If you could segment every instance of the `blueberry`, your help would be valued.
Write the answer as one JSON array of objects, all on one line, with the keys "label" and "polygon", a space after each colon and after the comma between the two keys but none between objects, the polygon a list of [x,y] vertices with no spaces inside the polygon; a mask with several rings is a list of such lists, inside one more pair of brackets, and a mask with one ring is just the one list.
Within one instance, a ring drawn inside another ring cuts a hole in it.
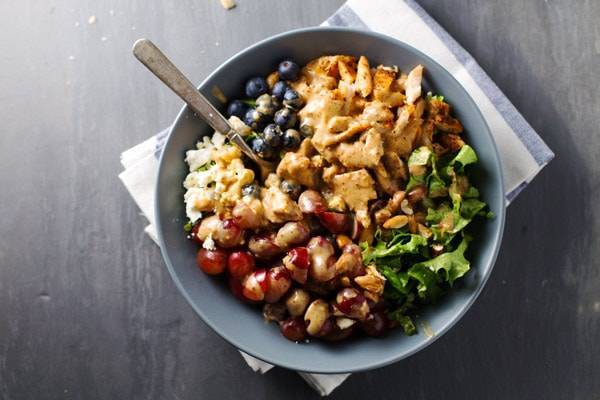
[{"label": "blueberry", "polygon": [[279,81],[274,84],[274,85],[271,92],[273,96],[277,98],[279,100],[283,100],[284,95],[286,91],[287,91],[289,87],[285,81]]},{"label": "blueberry", "polygon": [[300,143],[302,139],[300,134],[297,130],[293,129],[288,129],[284,132],[283,137],[283,147],[286,149],[292,149],[298,146]]},{"label": "blueberry", "polygon": [[253,184],[249,184],[242,187],[242,195],[244,196],[248,196],[259,197],[260,191],[260,187],[255,183],[251,183]]},{"label": "blueberry", "polygon": [[280,184],[280,190],[285,193],[289,195],[292,199],[296,200],[298,198],[302,191],[302,189],[301,185],[286,180],[282,180]]},{"label": "blueberry", "polygon": [[276,110],[280,109],[282,106],[282,101],[279,99],[273,96],[271,96],[271,100],[274,108]]},{"label": "blueberry", "polygon": [[271,116],[275,113],[276,105],[273,97],[266,93],[259,96],[256,100],[256,110],[265,115]]},{"label": "blueberry", "polygon": [[246,112],[247,112],[248,106],[241,101],[239,100],[234,100],[229,103],[229,104],[227,108],[227,114],[230,118],[230,116],[235,116],[241,119],[243,119]]},{"label": "blueberry", "polygon": [[286,107],[277,111],[274,116],[274,122],[282,128],[280,129],[286,129],[295,126],[297,119],[296,115],[293,111]]},{"label": "blueberry", "polygon": [[260,77],[255,77],[248,80],[245,86],[245,95],[252,98],[256,98],[261,95],[267,92],[268,88],[267,82],[264,78]]},{"label": "blueberry", "polygon": [[300,71],[299,65],[294,62],[289,60],[284,60],[279,64],[278,69],[279,76],[282,80],[286,80],[293,81],[297,79]]},{"label": "blueberry", "polygon": [[298,92],[293,89],[289,89],[285,92],[284,96],[283,103],[285,106],[290,108],[294,110],[297,110],[301,108],[303,104],[303,102]]},{"label": "blueberry", "polygon": [[274,149],[269,145],[260,137],[256,137],[251,143],[251,147],[254,152],[260,157],[264,159],[271,159],[274,157],[275,153]]},{"label": "blueberry", "polygon": [[255,131],[260,131],[265,125],[266,121],[266,117],[261,113],[255,109],[249,108],[245,114],[243,119],[244,123],[250,127]]},{"label": "blueberry", "polygon": [[301,132],[302,136],[307,137],[309,138],[313,136],[314,132],[314,128],[310,125],[306,123],[300,125],[300,134]]},{"label": "blueberry", "polygon": [[265,142],[269,145],[274,148],[279,148],[282,143],[282,132],[278,125],[273,124],[269,124],[263,131],[263,138]]}]

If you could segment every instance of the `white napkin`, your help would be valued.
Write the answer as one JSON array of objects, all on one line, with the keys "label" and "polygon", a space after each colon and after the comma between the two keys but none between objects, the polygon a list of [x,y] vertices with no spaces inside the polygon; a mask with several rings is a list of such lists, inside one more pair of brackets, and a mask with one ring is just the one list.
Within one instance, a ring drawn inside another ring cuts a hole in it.
[{"label": "white napkin", "polygon": [[[449,71],[466,89],[478,105],[491,129],[501,156],[505,181],[504,185],[507,201],[513,200],[554,156],[552,152],[469,54],[413,0],[372,0],[368,1],[350,0],[322,25],[353,27],[376,31],[406,42],[429,55]],[[119,176],[133,198],[150,223],[144,230],[156,242],[156,234],[154,226],[154,187],[158,165],[158,160],[168,129],[122,153],[121,162],[125,169]],[[350,374],[317,374],[299,373],[310,385],[322,395],[328,395],[347,378]],[[273,366],[241,352],[244,359],[253,370],[262,373],[269,371]]]}]

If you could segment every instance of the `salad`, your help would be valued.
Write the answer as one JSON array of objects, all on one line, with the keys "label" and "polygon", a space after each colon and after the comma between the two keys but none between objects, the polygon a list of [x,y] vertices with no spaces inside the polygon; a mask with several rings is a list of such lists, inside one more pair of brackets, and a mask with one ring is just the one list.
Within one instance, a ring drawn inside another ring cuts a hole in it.
[{"label": "salad", "polygon": [[197,266],[209,275],[224,275],[233,294],[244,302],[262,306],[263,317],[278,324],[284,337],[299,343],[309,338],[340,340],[359,335],[380,336],[399,326],[408,336],[417,332],[414,318],[422,307],[438,302],[471,269],[468,254],[471,221],[494,217],[468,178],[477,163],[476,151],[462,138],[463,128],[442,95],[422,92],[423,66],[418,65],[406,73],[393,66],[372,66],[365,56],[334,55],[319,57],[302,67],[290,60],[282,61],[274,72],[265,77],[253,77],[246,82],[243,96],[228,103],[229,121],[260,157],[275,162],[277,169],[262,182],[240,150],[218,132],[199,141],[195,149],[187,151],[185,160],[190,170],[184,182],[188,238],[199,243]]}]

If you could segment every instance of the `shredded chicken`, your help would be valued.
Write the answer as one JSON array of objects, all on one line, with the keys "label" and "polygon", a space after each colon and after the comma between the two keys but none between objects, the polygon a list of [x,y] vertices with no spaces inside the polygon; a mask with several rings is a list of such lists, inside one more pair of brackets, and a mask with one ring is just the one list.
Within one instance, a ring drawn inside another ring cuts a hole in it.
[{"label": "shredded chicken", "polygon": [[418,65],[410,71],[407,77],[405,84],[406,104],[413,104],[421,95],[421,85],[423,69],[423,65]]},{"label": "shredded chicken", "polygon": [[398,110],[398,118],[392,131],[385,136],[385,145],[386,151],[398,154],[401,157],[407,158],[413,150],[420,131],[421,119],[411,119],[410,113],[407,107],[404,107]]},{"label": "shredded chicken", "polygon": [[428,107],[429,117],[433,122],[435,124],[436,128],[442,131],[455,134],[460,134],[463,130],[462,124],[456,119],[450,116],[450,106],[446,103],[437,99],[433,98],[428,102]]},{"label": "shredded chicken", "polygon": [[283,179],[303,185],[312,188],[316,188],[319,182],[318,175],[319,169],[307,156],[289,151],[281,160],[277,168],[277,175]]},{"label": "shredded chicken", "polygon": [[360,223],[365,227],[370,226],[371,222],[368,212],[368,201],[376,198],[377,194],[374,188],[375,183],[369,174],[364,168],[359,170],[338,175],[333,178],[333,187],[334,193],[341,196],[350,209],[356,212],[356,216]]},{"label": "shredded chicken", "polygon": [[299,221],[304,217],[297,203],[288,195],[280,190],[279,185],[279,178],[274,174],[270,174],[265,183],[268,187],[261,190],[261,197],[264,213],[267,219],[273,223],[281,223],[291,221]]},{"label": "shredded chicken", "polygon": [[334,152],[336,157],[340,162],[344,166],[351,169],[361,168],[365,167],[370,168],[377,166],[383,154],[383,142],[380,134],[374,130],[370,130],[365,133],[356,141],[352,143],[342,143],[338,145]]},{"label": "shredded chicken", "polygon": [[370,70],[370,66],[368,61],[366,57],[362,56],[359,59],[358,64],[356,80],[356,86],[359,92],[362,97],[367,97],[371,92],[373,88],[373,84]]},{"label": "shredded chicken", "polygon": [[373,85],[374,83],[373,95],[376,100],[386,104],[390,108],[399,106],[403,104],[405,100],[405,96],[401,91],[397,90],[396,71],[386,67],[378,66],[373,77]]}]

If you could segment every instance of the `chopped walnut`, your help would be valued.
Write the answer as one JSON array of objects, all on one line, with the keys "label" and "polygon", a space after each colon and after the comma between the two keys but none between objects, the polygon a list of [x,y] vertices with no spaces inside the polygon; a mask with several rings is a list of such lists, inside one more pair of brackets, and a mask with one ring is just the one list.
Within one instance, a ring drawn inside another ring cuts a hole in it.
[{"label": "chopped walnut", "polygon": [[373,294],[378,295],[382,295],[384,288],[386,279],[377,270],[375,266],[371,264],[367,266],[367,274],[365,275],[354,278],[354,280],[360,287]]}]

